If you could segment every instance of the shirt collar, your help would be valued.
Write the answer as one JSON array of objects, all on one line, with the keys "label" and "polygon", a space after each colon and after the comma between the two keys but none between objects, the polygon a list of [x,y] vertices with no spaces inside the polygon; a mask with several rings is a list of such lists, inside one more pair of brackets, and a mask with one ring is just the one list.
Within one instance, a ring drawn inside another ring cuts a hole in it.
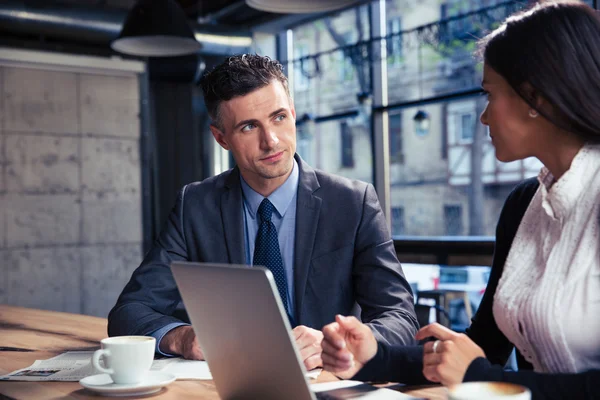
[{"label": "shirt collar", "polygon": [[[284,216],[291,202],[295,197],[298,191],[299,175],[299,168],[295,159],[293,159],[292,171],[290,175],[283,184],[272,193],[268,198],[275,208],[280,217]],[[240,174],[242,190],[246,206],[252,219],[256,219],[256,215],[259,207],[264,198],[261,194],[258,193],[248,185]]]},{"label": "shirt collar", "polygon": [[589,180],[594,176],[598,166],[597,158],[600,147],[592,145],[585,145],[577,154],[574,158],[569,169],[557,180],[547,168],[543,167],[538,176],[538,180],[541,184],[542,200],[542,206],[547,215],[556,220],[561,220],[571,212],[575,207]]}]

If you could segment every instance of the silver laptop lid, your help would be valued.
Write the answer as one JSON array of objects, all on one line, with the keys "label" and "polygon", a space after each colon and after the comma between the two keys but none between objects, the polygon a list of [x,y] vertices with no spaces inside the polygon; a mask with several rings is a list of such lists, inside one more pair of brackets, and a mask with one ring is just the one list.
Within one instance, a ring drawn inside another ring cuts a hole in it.
[{"label": "silver laptop lid", "polygon": [[302,400],[314,399],[305,377],[305,370],[291,332],[291,328],[271,272],[265,268],[209,263],[173,262],[171,268],[189,317],[211,371],[219,395],[223,400],[246,399],[279,399]]}]

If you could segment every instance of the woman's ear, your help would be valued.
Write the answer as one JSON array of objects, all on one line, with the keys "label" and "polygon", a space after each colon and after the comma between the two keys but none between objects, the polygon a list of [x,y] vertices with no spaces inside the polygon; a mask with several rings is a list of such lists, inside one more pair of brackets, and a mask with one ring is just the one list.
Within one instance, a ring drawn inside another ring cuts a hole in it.
[{"label": "woman's ear", "polygon": [[535,110],[540,110],[544,105],[546,103],[544,98],[539,94],[539,92],[528,83],[524,83],[523,86],[523,90],[522,95],[530,105],[534,106]]}]

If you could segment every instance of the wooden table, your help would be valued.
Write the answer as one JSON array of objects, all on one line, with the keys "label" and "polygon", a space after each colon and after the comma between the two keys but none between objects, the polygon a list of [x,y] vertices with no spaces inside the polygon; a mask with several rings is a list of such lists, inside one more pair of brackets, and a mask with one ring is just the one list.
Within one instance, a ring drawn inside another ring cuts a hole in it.
[{"label": "wooden table", "polygon": [[[67,351],[80,350],[94,350],[99,348],[99,341],[107,335],[107,320],[102,318],[0,305],[0,376],[28,366],[38,359],[47,359]],[[0,381],[0,399],[98,399],[103,398],[87,391],[76,382],[30,382]],[[159,400],[176,399],[198,399],[215,400],[219,399],[213,381],[176,381],[151,398]],[[406,386],[400,390],[413,396],[435,400],[443,400],[447,398],[445,389],[441,387],[412,387]],[[322,382],[331,381],[337,379],[332,375],[324,371],[317,381]]]}]

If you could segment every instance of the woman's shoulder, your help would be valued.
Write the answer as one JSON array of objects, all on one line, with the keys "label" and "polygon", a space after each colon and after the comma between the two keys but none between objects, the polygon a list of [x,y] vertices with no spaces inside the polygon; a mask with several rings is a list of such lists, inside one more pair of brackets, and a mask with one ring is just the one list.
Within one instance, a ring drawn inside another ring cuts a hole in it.
[{"label": "woman's shoulder", "polygon": [[[520,183],[511,191],[506,200],[502,209],[498,223],[498,229],[502,228],[503,231],[513,237],[530,203],[539,187],[539,182],[537,178],[530,178]],[[497,230],[497,239],[499,234]]]},{"label": "woman's shoulder", "polygon": [[511,192],[507,198],[506,203],[517,204],[521,204],[525,203],[524,206],[527,207],[539,187],[539,181],[536,176],[523,181],[516,186]]}]

